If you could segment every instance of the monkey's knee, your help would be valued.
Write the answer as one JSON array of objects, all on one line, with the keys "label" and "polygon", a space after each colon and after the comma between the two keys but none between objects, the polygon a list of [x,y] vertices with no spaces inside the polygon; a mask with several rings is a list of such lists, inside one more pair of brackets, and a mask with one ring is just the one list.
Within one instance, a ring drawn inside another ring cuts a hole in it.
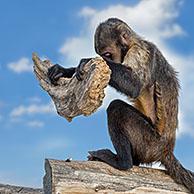
[{"label": "monkey's knee", "polygon": [[127,119],[128,120],[129,120],[134,108],[130,105],[123,101],[118,99],[114,100],[109,104],[109,105],[107,109],[107,113],[108,119],[113,121],[113,120],[117,121],[115,120],[119,121],[119,120],[123,122]]},{"label": "monkey's knee", "polygon": [[107,114],[109,114],[116,110],[118,110],[124,106],[125,106],[128,104],[123,101],[118,99],[115,100],[113,100],[109,105],[107,109]]}]

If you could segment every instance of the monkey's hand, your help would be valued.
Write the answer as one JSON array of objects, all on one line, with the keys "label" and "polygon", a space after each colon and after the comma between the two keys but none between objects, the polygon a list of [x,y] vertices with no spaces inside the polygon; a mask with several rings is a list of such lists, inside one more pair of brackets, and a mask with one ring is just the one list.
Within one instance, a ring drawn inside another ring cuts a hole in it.
[{"label": "monkey's hand", "polygon": [[84,68],[85,64],[86,64],[93,58],[83,58],[85,59],[81,59],[79,64],[77,68],[76,69],[76,74],[75,75],[78,80],[81,81],[84,79],[84,75],[85,73]]},{"label": "monkey's hand", "polygon": [[[54,102],[56,109],[58,114],[64,117],[70,122],[74,117],[82,114],[86,116],[92,113],[97,110],[102,103],[103,99],[105,95],[104,93],[104,89],[108,84],[110,77],[111,72],[107,65],[102,59],[98,57],[93,59],[87,63],[84,70],[86,71],[84,78],[84,81],[81,82],[77,80],[75,74],[70,77],[72,78],[67,78],[67,73],[66,75],[67,70],[63,71],[63,69],[58,66],[53,66],[49,60],[42,61],[34,52],[33,56],[34,66],[34,71],[37,78],[41,87],[49,94]],[[50,79],[54,79],[55,82],[60,76],[66,76],[59,79],[56,86],[51,83]],[[75,68],[70,70],[75,73]]]},{"label": "monkey's hand", "polygon": [[55,65],[49,68],[48,71],[48,77],[51,82],[53,85],[57,85],[57,81],[62,77],[71,78],[72,76],[75,72],[75,68],[64,68],[61,66],[57,64],[55,64]]}]

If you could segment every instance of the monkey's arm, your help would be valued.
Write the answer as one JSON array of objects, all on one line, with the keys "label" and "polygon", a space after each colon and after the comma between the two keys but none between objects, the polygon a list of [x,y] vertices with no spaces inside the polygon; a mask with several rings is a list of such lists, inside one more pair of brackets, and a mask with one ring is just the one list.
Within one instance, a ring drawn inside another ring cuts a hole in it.
[{"label": "monkey's arm", "polygon": [[108,65],[112,72],[111,74],[111,78],[109,84],[113,87],[120,92],[125,94],[126,95],[131,97],[132,98],[136,98],[139,94],[143,85],[141,81],[138,77],[133,71],[132,68],[124,66],[123,64],[116,63],[112,61],[105,59]]},{"label": "monkey's arm", "polygon": [[112,60],[108,59],[105,57],[103,57],[104,59],[107,63],[112,71],[110,83],[110,85],[119,91],[123,93],[132,98],[134,98],[138,97],[142,89],[152,82],[151,77],[151,73],[153,66],[154,61],[153,60],[153,56],[155,52],[154,50],[150,52],[146,46],[142,45],[143,43],[140,44],[136,44],[130,48],[127,52],[125,56],[122,64],[113,62]]}]

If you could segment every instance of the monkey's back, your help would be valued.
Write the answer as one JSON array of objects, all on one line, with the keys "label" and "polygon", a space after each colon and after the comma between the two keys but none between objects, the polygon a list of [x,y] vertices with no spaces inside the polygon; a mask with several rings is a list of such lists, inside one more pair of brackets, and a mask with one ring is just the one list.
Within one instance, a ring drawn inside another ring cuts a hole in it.
[{"label": "monkey's back", "polygon": [[168,138],[170,142],[171,141],[175,141],[176,129],[178,125],[178,101],[179,83],[177,77],[177,73],[174,69],[167,61],[159,50],[157,49],[156,51],[154,69],[155,79],[158,85],[160,100],[160,105],[163,110],[163,112],[165,119],[165,123],[164,136]]}]

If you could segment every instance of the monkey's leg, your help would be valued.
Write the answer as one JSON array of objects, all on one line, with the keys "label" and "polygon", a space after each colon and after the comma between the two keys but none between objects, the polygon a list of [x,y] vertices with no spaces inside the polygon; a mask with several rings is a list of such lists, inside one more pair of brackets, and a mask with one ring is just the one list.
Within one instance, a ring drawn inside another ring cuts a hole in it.
[{"label": "monkey's leg", "polygon": [[[119,124],[119,122],[114,122],[116,121],[120,119],[121,118],[117,118],[118,115],[114,115],[114,112],[110,117],[111,112],[109,110],[111,105],[109,105],[109,107],[107,110],[108,120],[109,132],[114,146],[117,153],[117,155],[115,154],[111,151],[107,149],[103,149],[96,151],[89,152],[90,156],[91,156],[90,160],[99,160],[105,162],[118,169],[125,170],[126,170],[132,167],[133,165],[132,155],[131,152],[131,144],[129,140],[124,133],[121,132],[121,127]],[[120,106],[115,107],[119,110],[120,108]],[[136,165],[140,165],[138,164],[136,163]]]},{"label": "monkey's leg", "polygon": [[[126,170],[130,168],[132,168],[133,165],[131,151],[131,147],[130,143],[125,136],[121,133],[117,134],[113,134],[117,136],[117,141],[113,141],[113,144],[116,150],[117,154],[117,155],[108,149],[103,149],[95,151],[89,151],[89,155],[90,154],[89,160],[95,160],[102,161],[118,169],[122,170]],[[116,133],[116,130],[115,131]]]},{"label": "monkey's leg", "polygon": [[152,162],[158,159],[161,154],[160,140],[159,136],[155,131],[150,121],[140,112],[130,105],[120,100],[113,100],[110,104],[107,110],[108,120],[109,133],[113,144],[117,154],[113,154],[110,150],[100,150],[89,153],[94,159],[98,159],[107,163],[116,168],[121,169],[128,169],[132,167],[132,165],[139,165],[140,162],[144,163],[145,162]]}]

